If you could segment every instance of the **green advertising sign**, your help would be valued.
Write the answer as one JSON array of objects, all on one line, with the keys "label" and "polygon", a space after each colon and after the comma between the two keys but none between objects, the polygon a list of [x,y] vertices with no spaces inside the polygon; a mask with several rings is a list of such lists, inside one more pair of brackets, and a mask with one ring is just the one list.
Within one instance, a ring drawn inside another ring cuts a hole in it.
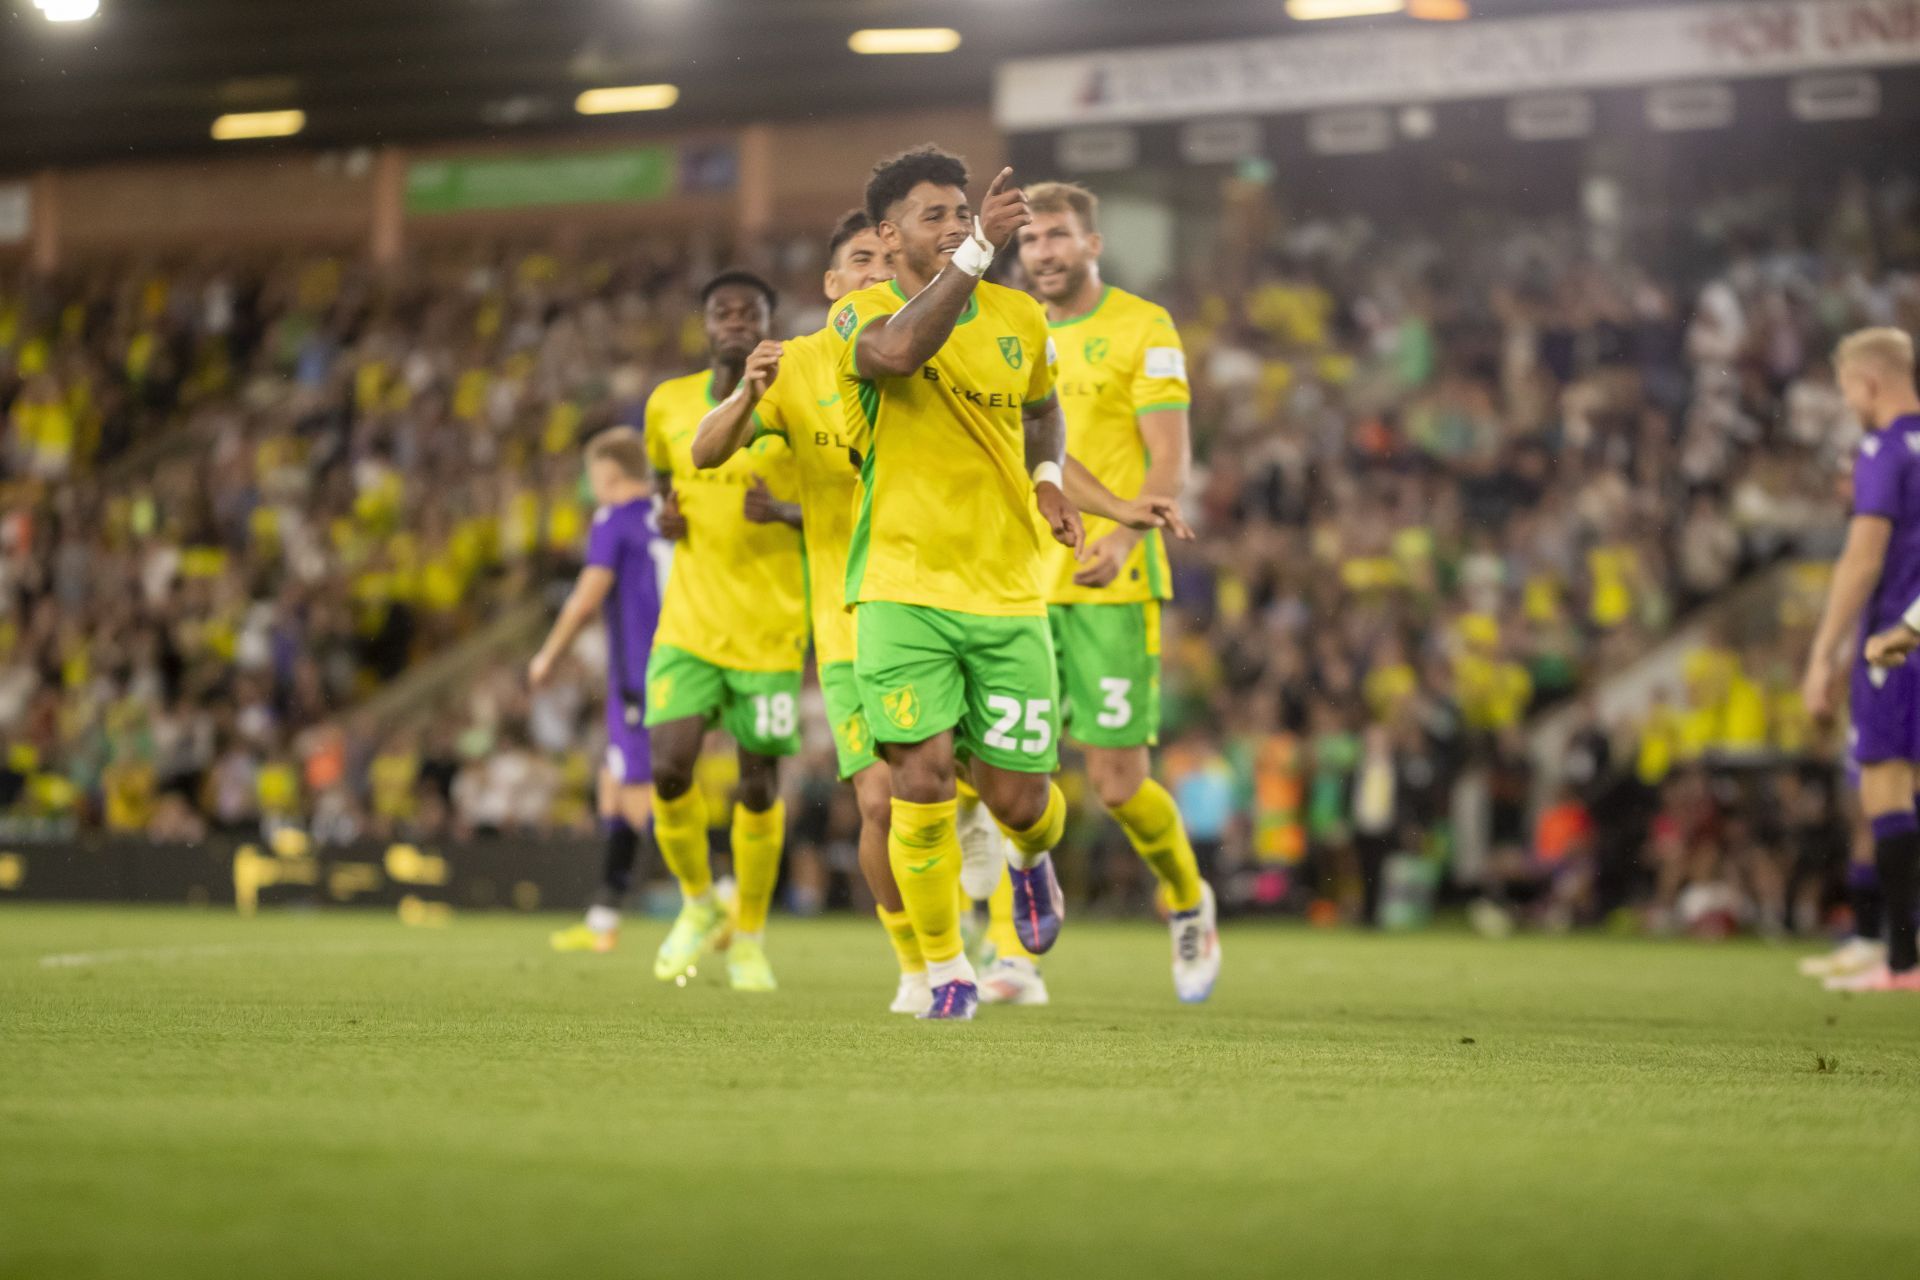
[{"label": "green advertising sign", "polygon": [[675,147],[653,146],[591,152],[420,160],[408,165],[406,206],[409,213],[429,214],[548,205],[653,201],[676,192],[677,153]]}]

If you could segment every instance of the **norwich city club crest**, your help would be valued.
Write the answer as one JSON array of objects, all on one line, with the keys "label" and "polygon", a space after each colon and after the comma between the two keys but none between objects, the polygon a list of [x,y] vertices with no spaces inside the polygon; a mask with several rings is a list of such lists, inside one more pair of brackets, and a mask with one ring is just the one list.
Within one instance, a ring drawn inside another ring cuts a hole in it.
[{"label": "norwich city club crest", "polygon": [[1108,338],[1092,338],[1086,342],[1083,349],[1085,358],[1088,363],[1101,363],[1107,358],[1110,349]]},{"label": "norwich city club crest", "polygon": [[667,706],[671,701],[674,685],[674,677],[670,674],[664,674],[653,679],[649,684],[646,697],[650,706]]},{"label": "norwich city club crest", "polygon": [[916,725],[921,715],[921,708],[914,686],[908,685],[882,697],[882,708],[895,726],[902,729],[910,729]]},{"label": "norwich city club crest", "polygon": [[840,727],[842,744],[847,752],[854,755],[864,754],[869,748],[871,741],[864,715],[856,712],[844,720]]},{"label": "norwich city club crest", "polygon": [[1016,337],[1007,336],[999,338],[998,343],[1002,355],[1011,368],[1017,370],[1021,368],[1023,363],[1023,349],[1020,340]]}]

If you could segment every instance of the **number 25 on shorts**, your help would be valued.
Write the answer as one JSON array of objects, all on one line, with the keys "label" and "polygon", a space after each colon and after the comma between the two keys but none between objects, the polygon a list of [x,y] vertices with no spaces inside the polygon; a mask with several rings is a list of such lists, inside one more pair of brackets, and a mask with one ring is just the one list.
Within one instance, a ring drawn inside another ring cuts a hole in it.
[{"label": "number 25 on shorts", "polygon": [[[994,716],[994,722],[984,735],[986,745],[1000,750],[1015,751],[1037,756],[1045,752],[1052,744],[1051,701],[1047,699],[1028,700],[1024,704],[1017,698],[1001,695],[988,695],[985,700],[988,711]],[[1014,734],[1023,729],[1023,735],[1016,740]]]}]

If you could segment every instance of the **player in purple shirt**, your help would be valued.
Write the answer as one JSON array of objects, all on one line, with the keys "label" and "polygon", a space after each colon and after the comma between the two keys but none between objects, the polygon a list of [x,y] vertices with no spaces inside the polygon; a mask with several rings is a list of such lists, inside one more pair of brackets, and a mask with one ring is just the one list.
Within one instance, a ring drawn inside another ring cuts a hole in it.
[{"label": "player in purple shirt", "polygon": [[1858,991],[1920,991],[1920,953],[1916,952],[1915,908],[1920,905],[1920,821],[1916,820],[1915,792],[1920,766],[1920,666],[1876,667],[1863,654],[1865,638],[1893,626],[1920,593],[1920,395],[1916,395],[1914,343],[1899,329],[1879,328],[1853,333],[1836,349],[1835,366],[1845,401],[1869,429],[1855,458],[1853,515],[1810,653],[1802,692],[1808,711],[1819,720],[1833,715],[1836,656],[1844,650],[1851,664],[1852,756],[1859,770],[1860,801],[1874,833],[1874,854],[1885,908],[1887,942],[1885,962],[1827,979],[1829,988]]},{"label": "player in purple shirt", "polygon": [[596,436],[586,449],[589,480],[598,508],[590,531],[585,566],[545,642],[529,666],[529,680],[534,687],[542,686],[597,611],[602,612],[607,633],[607,751],[600,784],[600,810],[609,835],[602,883],[583,923],[553,935],[555,949],[611,952],[617,940],[620,905],[628,891],[640,837],[650,821],[652,772],[648,733],[644,726],[645,673],[659,614],[670,544],[660,535],[652,497],[651,469],[642,435],[629,427],[615,427]]}]

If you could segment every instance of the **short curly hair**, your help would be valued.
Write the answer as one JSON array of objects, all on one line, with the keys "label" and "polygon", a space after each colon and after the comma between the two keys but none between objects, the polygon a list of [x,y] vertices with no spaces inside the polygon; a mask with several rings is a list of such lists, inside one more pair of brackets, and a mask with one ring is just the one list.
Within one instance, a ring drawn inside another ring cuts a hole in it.
[{"label": "short curly hair", "polygon": [[874,224],[886,221],[892,209],[922,182],[965,189],[970,176],[964,159],[928,143],[883,160],[876,165],[866,188],[865,203],[867,214]]}]

